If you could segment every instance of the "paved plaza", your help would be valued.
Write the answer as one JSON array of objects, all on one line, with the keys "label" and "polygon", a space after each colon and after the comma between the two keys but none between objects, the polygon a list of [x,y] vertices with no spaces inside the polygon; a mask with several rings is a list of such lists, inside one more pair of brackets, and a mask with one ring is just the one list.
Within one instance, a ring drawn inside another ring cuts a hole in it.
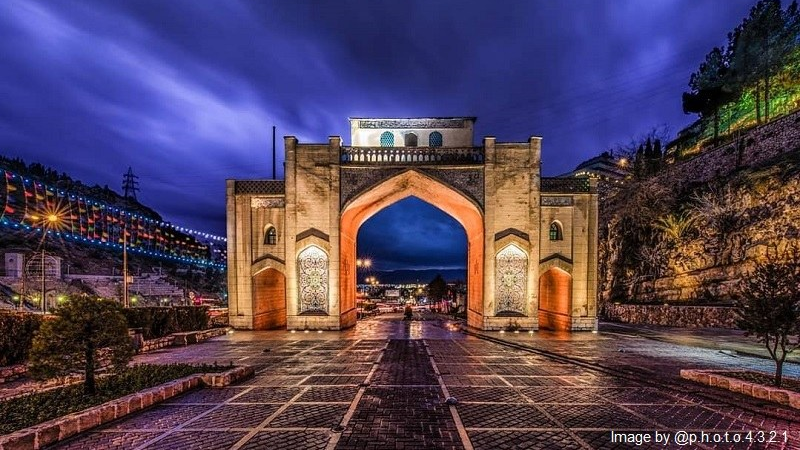
[{"label": "paved plaza", "polygon": [[[402,321],[399,315],[387,315],[361,322],[354,329],[341,332],[238,332],[198,345],[137,356],[137,362],[202,361],[253,365],[257,370],[255,377],[224,389],[199,389],[62,443],[58,449],[307,449],[473,448],[477,449],[638,448],[800,448],[800,415],[796,411],[680,380],[676,375],[679,368],[748,367],[771,369],[769,361],[618,333],[486,333],[492,340],[459,332],[457,324],[429,315],[430,320]],[[696,439],[738,439],[740,443],[709,443],[680,446],[674,440],[679,430]],[[671,438],[665,447],[662,443],[624,444],[619,436],[654,438],[656,431]],[[797,365],[789,365],[789,371],[797,374]]]}]

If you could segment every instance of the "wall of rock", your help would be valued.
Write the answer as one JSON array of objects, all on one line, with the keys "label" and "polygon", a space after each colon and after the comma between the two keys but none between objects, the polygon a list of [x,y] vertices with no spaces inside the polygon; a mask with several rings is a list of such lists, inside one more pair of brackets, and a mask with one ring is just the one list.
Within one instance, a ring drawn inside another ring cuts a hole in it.
[{"label": "wall of rock", "polygon": [[749,167],[754,167],[779,155],[800,147],[800,110],[776,120],[733,137],[731,141],[706,150],[691,159],[670,165],[655,178],[657,182],[682,184],[689,182],[706,182],[715,178],[727,175],[736,170]]},{"label": "wall of rock", "polygon": [[741,135],[734,142],[709,150],[693,159],[669,166],[656,176],[643,181],[630,183],[601,203],[600,222],[600,301],[607,304],[614,301],[693,303],[732,302],[739,294],[740,281],[760,262],[790,259],[800,254],[800,111]]},{"label": "wall of rock", "polygon": [[602,317],[606,320],[615,322],[693,328],[721,328],[736,329],[736,317],[735,308],[727,307],[701,306],[646,305],[618,304],[609,303],[603,306]]}]

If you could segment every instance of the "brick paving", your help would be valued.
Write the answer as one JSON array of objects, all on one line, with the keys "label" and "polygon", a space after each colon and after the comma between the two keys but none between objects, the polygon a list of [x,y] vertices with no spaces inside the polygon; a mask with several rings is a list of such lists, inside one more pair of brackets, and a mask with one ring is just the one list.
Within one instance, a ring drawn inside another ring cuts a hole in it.
[{"label": "brick paving", "polygon": [[[355,329],[340,333],[239,332],[198,345],[140,356],[139,362],[213,361],[252,365],[258,369],[254,378],[226,388],[197,390],[56,445],[60,449],[124,448],[129,449],[343,449],[440,448],[477,449],[748,448],[800,449],[800,412],[679,380],[676,375],[679,368],[752,367],[769,369],[768,362],[752,358],[735,358],[706,349],[613,334],[508,334],[504,339],[531,348],[526,350],[465,335],[443,320],[404,322],[397,316],[386,316],[360,323]],[[710,443],[680,446],[675,443],[637,446],[611,441],[611,433],[677,432],[788,432],[788,443],[780,433],[773,442]],[[453,406],[446,402],[448,396],[457,400]],[[788,366],[789,373],[797,373],[797,366]]]}]

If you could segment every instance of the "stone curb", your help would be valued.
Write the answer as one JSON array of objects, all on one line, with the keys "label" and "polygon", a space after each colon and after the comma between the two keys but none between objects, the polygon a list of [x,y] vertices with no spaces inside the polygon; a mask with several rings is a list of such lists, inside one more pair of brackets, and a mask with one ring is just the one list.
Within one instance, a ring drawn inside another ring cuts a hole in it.
[{"label": "stone curb", "polygon": [[21,377],[27,373],[27,364],[18,364],[16,365],[8,366],[0,368],[0,384],[7,382],[13,381]]},{"label": "stone curb", "polygon": [[[768,401],[791,407],[794,409],[800,409],[800,393],[772,386],[767,386],[753,383],[722,375],[716,372],[723,372],[720,370],[704,370],[682,369],[679,374],[682,378],[703,384],[724,389],[759,399]],[[731,372],[727,369],[725,372]]]},{"label": "stone curb", "polygon": [[252,377],[256,371],[250,366],[242,366],[220,373],[212,373],[196,374],[181,378],[74,413],[0,437],[0,450],[38,449],[65,439],[159,403],[199,386],[216,387],[224,387],[234,382]]},{"label": "stone curb", "polygon": [[185,346],[191,344],[195,344],[204,341],[213,337],[221,336],[227,334],[230,328],[228,326],[223,328],[214,328],[197,331],[173,333],[171,336],[173,340],[172,346]]}]

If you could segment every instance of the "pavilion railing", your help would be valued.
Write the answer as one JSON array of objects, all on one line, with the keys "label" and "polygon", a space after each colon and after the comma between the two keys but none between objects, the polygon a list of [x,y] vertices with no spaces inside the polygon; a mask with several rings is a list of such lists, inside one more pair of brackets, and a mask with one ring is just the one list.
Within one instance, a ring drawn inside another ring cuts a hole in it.
[{"label": "pavilion railing", "polygon": [[341,151],[340,160],[342,164],[355,165],[385,165],[400,164],[405,165],[409,164],[424,165],[471,165],[484,164],[484,147],[349,147],[344,147]]}]

